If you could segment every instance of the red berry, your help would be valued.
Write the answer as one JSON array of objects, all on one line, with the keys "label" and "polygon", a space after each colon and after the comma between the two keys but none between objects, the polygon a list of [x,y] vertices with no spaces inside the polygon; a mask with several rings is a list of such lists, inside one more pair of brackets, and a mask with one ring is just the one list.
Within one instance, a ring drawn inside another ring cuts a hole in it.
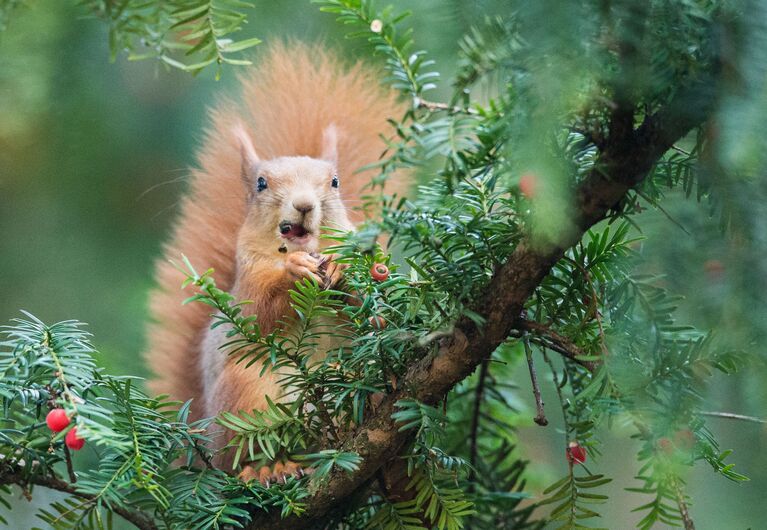
[{"label": "red berry", "polygon": [[82,449],[85,444],[85,439],[78,436],[77,433],[77,428],[73,427],[65,436],[65,443],[67,447],[71,449],[76,451]]},{"label": "red berry", "polygon": [[566,450],[566,454],[567,458],[570,463],[579,463],[581,464],[585,462],[587,454],[585,448],[576,442],[570,442]]},{"label": "red berry", "polygon": [[520,192],[528,199],[531,199],[535,196],[537,188],[537,176],[533,173],[526,173],[521,176],[519,183]]},{"label": "red berry", "polygon": [[370,270],[371,276],[375,281],[380,282],[385,281],[389,276],[389,271],[388,267],[384,264],[380,263],[375,263]]},{"label": "red berry", "polygon": [[677,431],[674,436],[674,442],[676,446],[682,449],[688,450],[692,449],[695,445],[697,440],[693,432],[688,429],[682,429],[684,430]]},{"label": "red berry", "polygon": [[711,281],[720,281],[723,277],[726,269],[724,264],[719,260],[715,259],[711,259],[704,262],[703,266],[706,274]]},{"label": "red berry", "polygon": [[46,424],[52,431],[57,433],[62,431],[70,424],[70,420],[64,409],[57,408],[51,410],[46,417]]},{"label": "red berry", "polygon": [[674,446],[670,439],[663,437],[658,440],[657,445],[659,450],[668,456],[674,452]]},{"label": "red berry", "polygon": [[385,319],[383,317],[379,316],[374,316],[369,318],[369,322],[371,326],[377,329],[384,330],[387,324],[387,323]]}]

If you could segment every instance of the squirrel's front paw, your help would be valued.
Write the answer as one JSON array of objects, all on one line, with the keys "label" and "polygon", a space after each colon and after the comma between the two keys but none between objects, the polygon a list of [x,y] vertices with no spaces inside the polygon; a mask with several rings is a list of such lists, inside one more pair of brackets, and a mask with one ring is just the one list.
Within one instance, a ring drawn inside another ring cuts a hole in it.
[{"label": "squirrel's front paw", "polygon": [[299,280],[306,278],[312,278],[316,281],[321,284],[322,282],[319,274],[320,262],[319,258],[313,256],[306,252],[300,251],[295,251],[287,255],[286,262],[286,268],[288,272],[294,279]]},{"label": "squirrel's front paw", "polygon": [[332,289],[339,285],[343,278],[343,271],[348,268],[349,265],[345,263],[340,263],[335,260],[339,255],[335,254],[330,256],[326,256],[326,261],[324,265],[324,278],[323,287],[326,289]]}]

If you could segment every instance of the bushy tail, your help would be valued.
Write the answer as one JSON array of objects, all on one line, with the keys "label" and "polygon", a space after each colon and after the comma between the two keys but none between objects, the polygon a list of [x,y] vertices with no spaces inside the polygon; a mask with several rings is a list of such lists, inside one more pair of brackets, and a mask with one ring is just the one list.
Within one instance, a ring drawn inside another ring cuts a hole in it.
[{"label": "bushy tail", "polygon": [[[200,344],[210,317],[210,308],[202,304],[181,305],[189,294],[180,290],[184,275],[168,262],[179,262],[185,254],[199,272],[213,266],[217,285],[228,290],[233,284],[236,234],[245,217],[246,195],[240,176],[240,152],[233,130],[241,122],[251,135],[260,159],[295,155],[320,156],[323,129],[334,123],[338,131],[338,166],[344,181],[344,199],[349,207],[359,204],[362,189],[372,175],[370,171],[355,173],[358,168],[376,161],[386,147],[379,135],[389,136],[393,132],[386,118],[401,116],[404,108],[392,92],[383,89],[377,72],[360,64],[347,67],[334,54],[303,44],[291,43],[271,46],[253,69],[241,79],[242,93],[238,103],[227,101],[221,103],[211,113],[213,125],[207,132],[199,158],[199,167],[191,172],[188,192],[182,203],[180,216],[156,270],[157,286],[150,298],[151,317],[146,358],[156,378],[149,382],[150,391],[184,401],[201,396],[201,375],[199,371]],[[361,215],[352,213],[351,218],[358,220]]]}]

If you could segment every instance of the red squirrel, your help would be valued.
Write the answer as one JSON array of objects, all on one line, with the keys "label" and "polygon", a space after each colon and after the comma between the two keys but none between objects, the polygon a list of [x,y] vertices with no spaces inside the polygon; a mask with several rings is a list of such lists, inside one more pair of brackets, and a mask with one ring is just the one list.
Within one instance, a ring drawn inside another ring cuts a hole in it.
[{"label": "red squirrel", "polygon": [[[267,371],[261,376],[259,363],[247,368],[222,349],[225,329],[210,330],[210,307],[202,303],[181,304],[189,294],[179,289],[185,276],[168,261],[179,261],[184,254],[198,271],[213,267],[216,284],[241,300],[253,301],[243,307],[245,314],[255,314],[264,335],[291,312],[288,291],[302,278],[321,276],[327,285],[336,285],[343,274],[340,267],[326,256],[317,256],[329,243],[320,238],[321,226],[351,230],[363,215],[354,209],[372,172],[356,170],[377,160],[386,147],[381,137],[393,134],[387,118],[401,115],[405,110],[392,91],[382,88],[377,71],[359,64],[348,67],[330,52],[296,42],[271,46],[257,65],[241,79],[242,90],[239,102],[223,101],[211,112],[212,126],[206,133],[199,157],[199,167],[193,170],[175,227],[156,269],[157,286],[150,296],[151,318],[146,358],[155,376],[148,384],[150,391],[182,401],[192,399],[192,419],[215,416],[223,411],[235,412],[265,409],[267,396],[276,401],[285,396],[277,374]],[[264,471],[245,465],[239,475],[244,479],[266,479],[295,471],[294,466],[277,464]],[[219,449],[232,436],[217,436]]]}]

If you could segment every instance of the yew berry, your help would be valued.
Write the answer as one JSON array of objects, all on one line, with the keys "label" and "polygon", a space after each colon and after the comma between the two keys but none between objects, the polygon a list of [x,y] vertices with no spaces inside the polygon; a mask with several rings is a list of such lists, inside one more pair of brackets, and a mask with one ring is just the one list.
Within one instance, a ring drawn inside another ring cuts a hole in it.
[{"label": "yew berry", "polygon": [[372,316],[374,317],[370,317],[368,321],[373,328],[384,330],[387,324],[387,323],[385,319],[383,317],[379,316]]},{"label": "yew berry", "polygon": [[585,448],[576,442],[570,442],[566,450],[566,455],[568,462],[573,463],[579,463],[581,464],[585,462],[587,454]]},{"label": "yew berry", "polygon": [[389,276],[389,271],[388,267],[384,264],[380,263],[375,263],[370,270],[371,276],[375,281],[380,282],[385,281]]},{"label": "yew berry", "polygon": [[696,442],[696,438],[694,434],[691,430],[687,429],[682,429],[684,430],[677,431],[674,436],[674,442],[676,446],[682,449],[690,450],[695,446]]},{"label": "yew berry", "polygon": [[674,452],[674,446],[670,439],[663,437],[658,440],[657,445],[659,450],[668,456]]},{"label": "yew berry", "polygon": [[724,264],[719,260],[715,259],[711,259],[704,262],[703,266],[706,274],[710,280],[714,281],[718,281],[722,279],[724,275],[726,269]]},{"label": "yew berry", "polygon": [[62,431],[70,424],[70,420],[64,409],[57,408],[51,410],[46,417],[46,423],[49,429],[57,433]]},{"label": "yew berry", "polygon": [[85,439],[78,436],[77,433],[77,428],[73,427],[65,436],[65,443],[68,448],[76,451],[82,449],[85,444]]},{"label": "yew berry", "polygon": [[531,199],[535,196],[537,188],[537,176],[533,173],[526,173],[521,176],[519,183],[520,192],[528,199]]}]

